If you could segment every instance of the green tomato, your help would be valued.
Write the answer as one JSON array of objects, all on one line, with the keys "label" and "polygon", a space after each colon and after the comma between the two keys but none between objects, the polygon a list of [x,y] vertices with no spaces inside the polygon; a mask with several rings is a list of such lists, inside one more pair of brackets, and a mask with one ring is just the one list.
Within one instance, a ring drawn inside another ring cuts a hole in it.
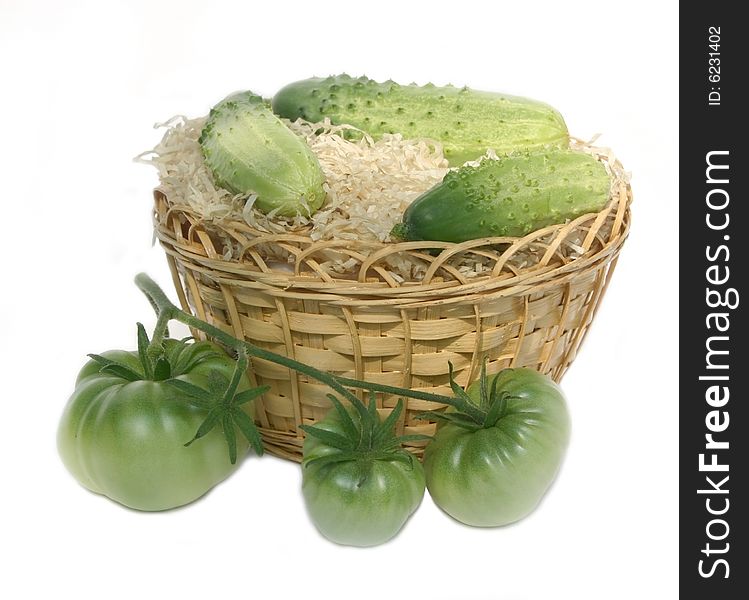
[{"label": "green tomato", "polygon": [[[342,451],[308,434],[304,444],[302,468],[303,474],[302,490],[309,516],[321,534],[330,540],[339,544],[364,547],[381,544],[389,540],[399,532],[412,513],[418,508],[425,492],[425,480],[422,466],[417,459],[405,462],[389,459],[368,457],[325,464],[312,462],[314,459],[342,453]],[[316,423],[317,427],[345,436],[340,416],[333,409],[324,419]]]},{"label": "green tomato", "polygon": [[[165,510],[192,502],[231,474],[239,465],[230,463],[226,440],[220,426],[185,448],[207,416],[208,410],[194,405],[185,393],[164,381],[143,380],[133,381],[100,370],[102,365],[91,359],[80,371],[75,388],[60,421],[57,438],[59,454],[68,470],[85,487],[131,508],[147,511]],[[211,371],[230,379],[236,362],[212,342],[198,342],[193,344],[167,339],[164,343],[167,355],[174,356],[171,376],[206,389]],[[138,372],[142,371],[138,352],[114,350],[101,355]],[[238,454],[243,457],[249,445],[243,436],[237,435]],[[248,389],[249,383],[244,375],[238,390]]]},{"label": "green tomato", "polygon": [[[452,423],[447,423],[439,427],[434,439],[425,449],[424,464],[428,489],[435,503],[452,517],[468,525],[489,527],[505,525],[521,519],[533,511],[553,481],[560,466],[569,440],[570,422],[564,397],[559,387],[549,378],[531,369],[506,369],[488,379],[489,387],[496,376],[498,394],[506,393],[507,403],[505,411],[495,424],[472,431]],[[475,383],[466,390],[474,403],[479,405],[479,384]]]}]

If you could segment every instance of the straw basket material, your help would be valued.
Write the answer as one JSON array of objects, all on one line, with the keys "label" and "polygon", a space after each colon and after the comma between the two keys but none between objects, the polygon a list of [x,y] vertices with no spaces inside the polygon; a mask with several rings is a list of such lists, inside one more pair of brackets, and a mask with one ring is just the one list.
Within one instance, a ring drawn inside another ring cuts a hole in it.
[{"label": "straw basket material", "polygon": [[[612,202],[600,213],[585,215],[566,224],[548,227],[521,238],[490,238],[457,244],[432,242],[382,243],[342,241],[314,241],[303,233],[267,234],[236,221],[206,221],[178,199],[155,190],[155,230],[167,257],[182,308],[240,338],[329,372],[370,381],[449,395],[448,362],[453,363],[457,382],[463,386],[475,380],[486,357],[489,373],[508,367],[532,367],[559,381],[575,357],[608,284],[629,229],[631,190],[620,164],[602,153],[614,178]],[[254,358],[249,371],[255,385],[269,385],[271,390],[255,401],[256,417],[269,453],[300,461],[303,434],[298,425],[321,419],[330,407],[327,387],[291,370]],[[440,407],[429,402],[409,399],[398,423],[399,433],[433,433],[435,424],[413,419],[419,412]],[[387,266],[400,256],[423,266],[419,280],[402,280]],[[378,408],[392,408],[399,398],[378,393]],[[482,264],[482,271],[465,273],[466,256]],[[231,259],[224,256],[227,239],[239,249]],[[346,272],[338,273],[329,265],[346,260]],[[410,449],[420,455],[419,444]]]}]

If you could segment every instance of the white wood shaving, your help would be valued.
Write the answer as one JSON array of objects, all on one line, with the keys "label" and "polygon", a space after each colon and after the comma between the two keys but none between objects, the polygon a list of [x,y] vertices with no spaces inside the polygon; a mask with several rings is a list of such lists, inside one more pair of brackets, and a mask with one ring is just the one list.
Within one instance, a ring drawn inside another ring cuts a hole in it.
[{"label": "white wood shaving", "polygon": [[349,126],[332,126],[329,121],[313,124],[300,120],[288,124],[291,129],[304,138],[317,157],[326,177],[325,187],[327,198],[321,209],[308,218],[302,215],[289,219],[280,218],[272,213],[263,214],[253,206],[256,195],[234,195],[214,185],[211,174],[204,163],[198,139],[206,118],[189,119],[179,116],[156,126],[168,129],[163,138],[153,150],[139,155],[136,160],[154,165],[159,173],[161,191],[174,202],[187,204],[206,219],[242,219],[250,226],[269,233],[282,233],[304,229],[313,240],[351,239],[386,242],[394,225],[400,221],[404,210],[419,195],[441,181],[449,169],[440,144],[423,140],[404,140],[400,134],[386,135],[378,142],[363,133],[359,139],[346,139],[343,132],[355,129]]},{"label": "white wood shaving", "polygon": [[[422,193],[441,181],[449,168],[439,143],[428,140],[406,140],[399,134],[387,134],[378,141],[349,125],[333,125],[328,121],[313,124],[300,120],[286,124],[305,140],[317,157],[326,177],[325,189],[327,197],[321,209],[309,217],[280,218],[272,213],[264,214],[254,207],[256,195],[236,195],[216,186],[204,162],[198,139],[207,117],[191,119],[177,116],[154,127],[167,129],[163,138],[155,148],[136,157],[136,161],[153,165],[158,171],[160,183],[159,188],[174,205],[188,207],[208,223],[243,222],[255,229],[271,234],[296,233],[307,236],[312,240],[341,240],[387,242],[393,226],[400,221],[407,206]],[[409,253],[390,254],[382,262],[390,276],[398,283],[422,280],[430,264]],[[495,259],[470,253],[453,256],[449,263],[464,278],[483,276],[492,270]],[[612,185],[629,181],[629,177],[608,148],[595,148],[589,143],[573,139],[570,147],[593,154],[603,162],[612,178]],[[330,249],[321,252],[320,267],[339,276],[353,276],[360,263],[346,254]],[[541,238],[516,252],[508,262],[514,269],[522,269],[537,263],[546,251],[546,244],[552,236]],[[586,231],[578,230],[569,235],[558,250],[566,261],[583,255]],[[294,256],[277,245],[262,243],[255,249],[276,265],[294,264]],[[244,250],[218,227],[217,234],[223,243],[223,256],[227,261],[239,258]],[[613,216],[604,223],[598,235],[606,238],[611,230]],[[483,158],[467,164],[477,165],[481,160],[498,158],[491,148]]]}]

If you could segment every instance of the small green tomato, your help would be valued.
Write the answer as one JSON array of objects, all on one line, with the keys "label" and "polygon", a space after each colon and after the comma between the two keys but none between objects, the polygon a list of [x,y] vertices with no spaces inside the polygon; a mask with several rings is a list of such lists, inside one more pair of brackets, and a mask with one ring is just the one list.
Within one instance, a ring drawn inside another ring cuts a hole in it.
[{"label": "small green tomato", "polygon": [[401,443],[407,439],[420,439],[424,436],[403,436],[396,438],[393,432],[394,425],[402,409],[401,401],[384,421],[380,420],[372,400],[368,409],[362,404],[356,408],[345,408],[332,396],[334,407],[325,418],[313,427],[303,427],[308,434],[303,447],[303,480],[302,489],[309,516],[319,531],[327,538],[339,544],[357,546],[372,546],[384,543],[396,535],[421,502],[425,489],[425,480],[422,465],[402,448]]},{"label": "small green tomato", "polygon": [[534,510],[554,479],[560,467],[569,440],[570,422],[564,397],[559,387],[549,378],[532,369],[506,369],[488,379],[484,373],[481,380],[469,387],[462,400],[469,403],[470,415],[459,412],[444,413],[445,423],[439,427],[434,440],[426,447],[424,459],[427,486],[435,503],[452,517],[468,525],[488,527],[505,525],[520,520]]}]

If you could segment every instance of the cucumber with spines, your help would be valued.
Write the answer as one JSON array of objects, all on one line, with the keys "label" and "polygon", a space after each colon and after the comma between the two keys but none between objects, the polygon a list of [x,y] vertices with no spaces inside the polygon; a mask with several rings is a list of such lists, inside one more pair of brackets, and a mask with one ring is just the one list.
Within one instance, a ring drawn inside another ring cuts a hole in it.
[{"label": "cucumber with spines", "polygon": [[502,236],[519,237],[552,224],[562,223],[587,213],[600,212],[610,199],[610,178],[603,164],[590,155],[582,152],[566,149],[511,154],[497,160],[485,159],[476,166],[465,166],[447,173],[443,181],[421,195],[405,210],[402,223],[397,224],[390,235],[396,239],[414,241],[432,241],[461,242],[473,239]]},{"label": "cucumber with spines", "polygon": [[272,99],[273,111],[280,116],[292,120],[299,118],[316,123],[328,117],[333,124],[351,124],[378,139],[387,133],[400,133],[406,139],[425,138],[439,141],[451,166],[457,166],[480,157],[490,148],[499,154],[548,147],[566,147],[569,143],[568,129],[560,113],[547,104],[526,98],[451,86],[418,85],[400,85],[392,81],[380,83],[365,77],[354,78],[344,74],[326,78],[313,78],[292,83],[280,90]]},{"label": "cucumber with spines", "polygon": [[236,194],[257,194],[254,206],[266,213],[273,211],[280,216],[308,215],[318,209],[325,200],[324,175],[317,159],[305,142],[285,125],[271,110],[265,100],[250,92],[241,92],[225,98],[212,109],[199,138],[205,161],[218,185]]}]

